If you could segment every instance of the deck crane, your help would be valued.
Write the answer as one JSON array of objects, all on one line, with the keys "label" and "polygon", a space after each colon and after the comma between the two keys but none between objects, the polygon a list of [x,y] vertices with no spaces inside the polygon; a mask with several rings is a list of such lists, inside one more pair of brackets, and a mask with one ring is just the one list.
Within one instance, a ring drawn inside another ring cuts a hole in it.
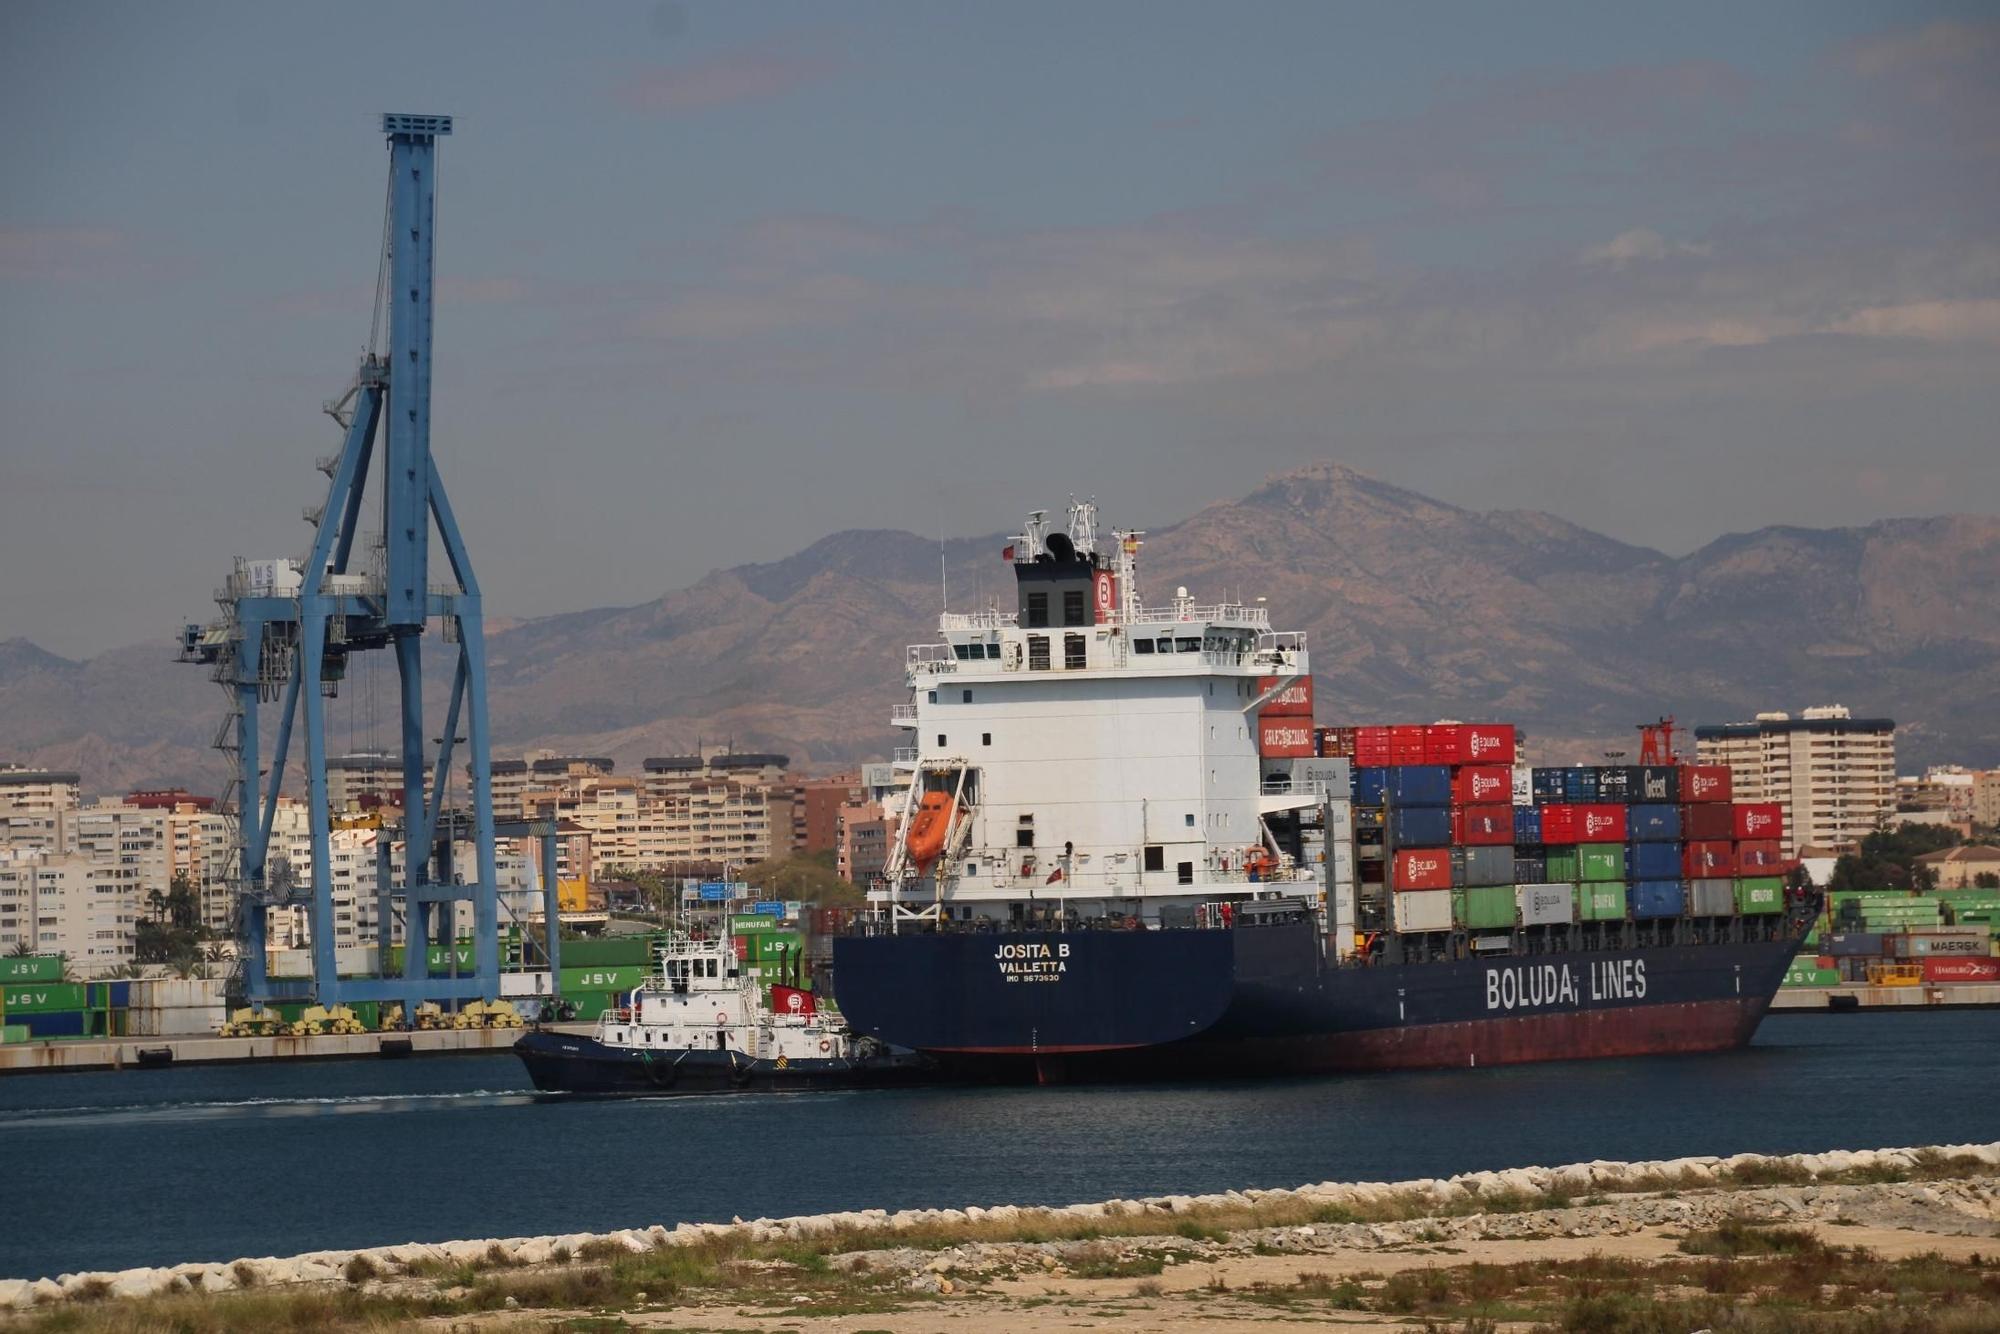
[{"label": "deck crane", "polygon": [[[388,311],[388,345],[378,353],[373,334],[351,389],[327,410],[344,429],[341,450],[319,464],[331,480],[324,505],[305,511],[315,536],[303,561],[242,561],[217,593],[222,619],[183,630],[181,659],[210,665],[232,702],[215,744],[234,758],[236,771],[220,806],[234,816],[236,897],[247,996],[254,1005],[275,999],[398,1001],[409,1015],[426,999],[451,1005],[499,996],[498,905],[486,671],[480,588],[430,446],[437,142],[453,130],[449,116],[384,114],[391,180],[376,309]],[[393,651],[399,679],[403,824],[380,833],[376,860],[380,977],[342,978],[336,960],[324,700],[336,694],[352,654]],[[270,855],[273,824],[296,719],[303,720],[312,870],[304,883]],[[270,908],[309,904],[313,976],[310,986],[268,978],[265,952]],[[456,653],[449,699],[433,756],[425,724],[422,641],[433,618]],[[435,936],[451,941],[455,903],[472,903],[474,956],[469,976],[429,977],[428,945]],[[545,953],[554,982],[558,929],[553,826],[516,824],[503,832],[534,837],[541,845]],[[381,534],[372,561],[355,549],[378,436]],[[470,821],[446,809],[454,746],[463,738],[469,745]],[[407,944],[400,976],[386,975],[395,899],[401,899]],[[278,704],[274,748],[266,763],[260,753],[260,705]],[[450,568],[450,581],[433,585],[428,573],[433,524]],[[390,845],[399,840],[406,849],[400,883],[392,883]],[[473,865],[454,868],[453,845],[470,835]]]}]

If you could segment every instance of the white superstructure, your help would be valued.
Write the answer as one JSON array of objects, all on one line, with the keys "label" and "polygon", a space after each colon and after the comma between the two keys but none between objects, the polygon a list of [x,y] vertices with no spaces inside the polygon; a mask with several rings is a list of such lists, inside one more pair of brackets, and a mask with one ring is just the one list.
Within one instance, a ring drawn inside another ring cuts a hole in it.
[{"label": "white superstructure", "polygon": [[1072,504],[1066,530],[1051,533],[1039,511],[1005,553],[1016,573],[1016,606],[940,617],[941,640],[908,649],[909,704],[896,707],[892,720],[913,735],[895,762],[913,777],[883,883],[871,896],[899,917],[1019,920],[1052,911],[1087,920],[1128,919],[1139,926],[1173,922],[1202,904],[1280,895],[1313,897],[1351,887],[1346,760],[1313,760],[1310,667],[1305,633],[1273,630],[1263,606],[1198,600],[1182,587],[1163,605],[1146,605],[1136,584],[1137,533],[1114,532],[1109,551],[1099,550],[1093,504]]}]

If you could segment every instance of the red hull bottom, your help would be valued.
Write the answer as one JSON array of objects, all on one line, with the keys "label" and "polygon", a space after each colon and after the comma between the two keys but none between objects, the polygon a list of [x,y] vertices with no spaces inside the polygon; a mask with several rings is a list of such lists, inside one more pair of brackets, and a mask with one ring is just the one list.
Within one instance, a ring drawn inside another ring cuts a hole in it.
[{"label": "red hull bottom", "polygon": [[1023,1056],[1025,1075],[1043,1083],[1139,1078],[1179,1078],[1481,1067],[1546,1061],[1710,1052],[1747,1046],[1769,1005],[1764,998],[1732,997],[1709,1001],[1533,1015],[1333,1033],[1189,1040],[1157,1047],[1100,1052],[1088,1056],[1047,1053]]}]

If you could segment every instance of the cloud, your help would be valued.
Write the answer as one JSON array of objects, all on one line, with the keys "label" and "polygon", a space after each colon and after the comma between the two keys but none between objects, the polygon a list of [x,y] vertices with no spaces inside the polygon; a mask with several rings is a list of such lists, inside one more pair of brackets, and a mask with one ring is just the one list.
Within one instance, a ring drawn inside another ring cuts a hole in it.
[{"label": "cloud", "polygon": [[684,63],[651,66],[634,71],[619,82],[613,94],[620,104],[633,111],[679,113],[779,98],[835,75],[844,63],[831,52],[811,50],[793,40],[744,47]]},{"label": "cloud", "polygon": [[1829,332],[1887,338],[1907,338],[1933,342],[2000,341],[2000,299],[1969,299],[1924,301],[1862,309],[1827,326]]},{"label": "cloud", "polygon": [[1646,228],[1626,230],[1603,244],[1587,248],[1579,255],[1578,262],[1586,266],[1603,265],[1620,268],[1635,262],[1663,260],[1674,254],[1707,255],[1708,247],[1685,243],[1670,243],[1657,232]]},{"label": "cloud", "polygon": [[117,229],[94,227],[0,227],[0,279],[55,282],[104,277],[109,269],[126,269],[135,261],[129,239]]}]

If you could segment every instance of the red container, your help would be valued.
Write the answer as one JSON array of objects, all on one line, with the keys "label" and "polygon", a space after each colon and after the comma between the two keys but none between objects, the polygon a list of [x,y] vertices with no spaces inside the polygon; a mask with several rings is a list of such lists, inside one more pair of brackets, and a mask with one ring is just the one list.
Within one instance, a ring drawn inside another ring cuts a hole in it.
[{"label": "red container", "polygon": [[1464,765],[1453,774],[1453,798],[1455,803],[1467,806],[1507,803],[1511,805],[1512,795],[1512,769],[1503,765]]},{"label": "red container", "polygon": [[1450,889],[1452,884],[1450,852],[1445,849],[1402,849],[1394,854],[1393,873],[1393,887],[1398,890]]},{"label": "red container", "polygon": [[1394,725],[1390,729],[1391,764],[1425,764],[1425,729],[1419,725]]},{"label": "red container", "polygon": [[1727,802],[1731,800],[1732,788],[1731,772],[1727,766],[1698,765],[1680,767],[1679,794],[1681,802],[1691,805]]},{"label": "red container", "polygon": [[[1302,676],[1292,680],[1261,706],[1260,716],[1301,716],[1309,718],[1313,715],[1314,703],[1312,680],[1310,676]],[[1278,687],[1279,677],[1263,677],[1258,680],[1259,695]]]},{"label": "red container", "polygon": [[[1681,807],[1682,837],[1690,841],[1731,841],[1736,835],[1731,805],[1711,803]],[[1690,771],[1684,768],[1684,774]]]},{"label": "red container", "polygon": [[1553,804],[1542,807],[1542,834],[1544,844],[1561,845],[1588,843],[1623,842],[1627,837],[1626,807],[1606,804]]},{"label": "red container", "polygon": [[1452,811],[1452,840],[1454,844],[1469,846],[1511,845],[1513,841],[1513,807],[1509,805],[1456,805]]},{"label": "red container", "polygon": [[2000,959],[1971,957],[1929,956],[1923,960],[1923,979],[1929,983],[2000,983]]},{"label": "red container", "polygon": [[1463,725],[1465,763],[1512,766],[1516,758],[1517,748],[1516,729],[1510,724],[1471,723]]},{"label": "red container", "polygon": [[1387,727],[1367,726],[1354,728],[1354,759],[1357,766],[1385,767],[1391,763],[1391,729]]},{"label": "red container", "polygon": [[1315,734],[1310,718],[1288,717],[1260,717],[1258,727],[1260,755],[1269,758],[1291,758],[1312,757]]},{"label": "red container", "polygon": [[1734,844],[1727,841],[1696,841],[1685,844],[1683,855],[1683,872],[1686,879],[1728,878],[1734,876],[1736,863]]},{"label": "red container", "polygon": [[1739,841],[1734,849],[1738,876],[1753,877],[1778,873],[1783,861],[1781,846],[1777,840]]},{"label": "red container", "polygon": [[1783,812],[1779,803],[1737,803],[1733,805],[1733,832],[1736,840],[1769,840],[1782,838]]},{"label": "red container", "polygon": [[1463,725],[1455,724],[1441,724],[1424,727],[1424,764],[1460,765],[1467,762]]}]

